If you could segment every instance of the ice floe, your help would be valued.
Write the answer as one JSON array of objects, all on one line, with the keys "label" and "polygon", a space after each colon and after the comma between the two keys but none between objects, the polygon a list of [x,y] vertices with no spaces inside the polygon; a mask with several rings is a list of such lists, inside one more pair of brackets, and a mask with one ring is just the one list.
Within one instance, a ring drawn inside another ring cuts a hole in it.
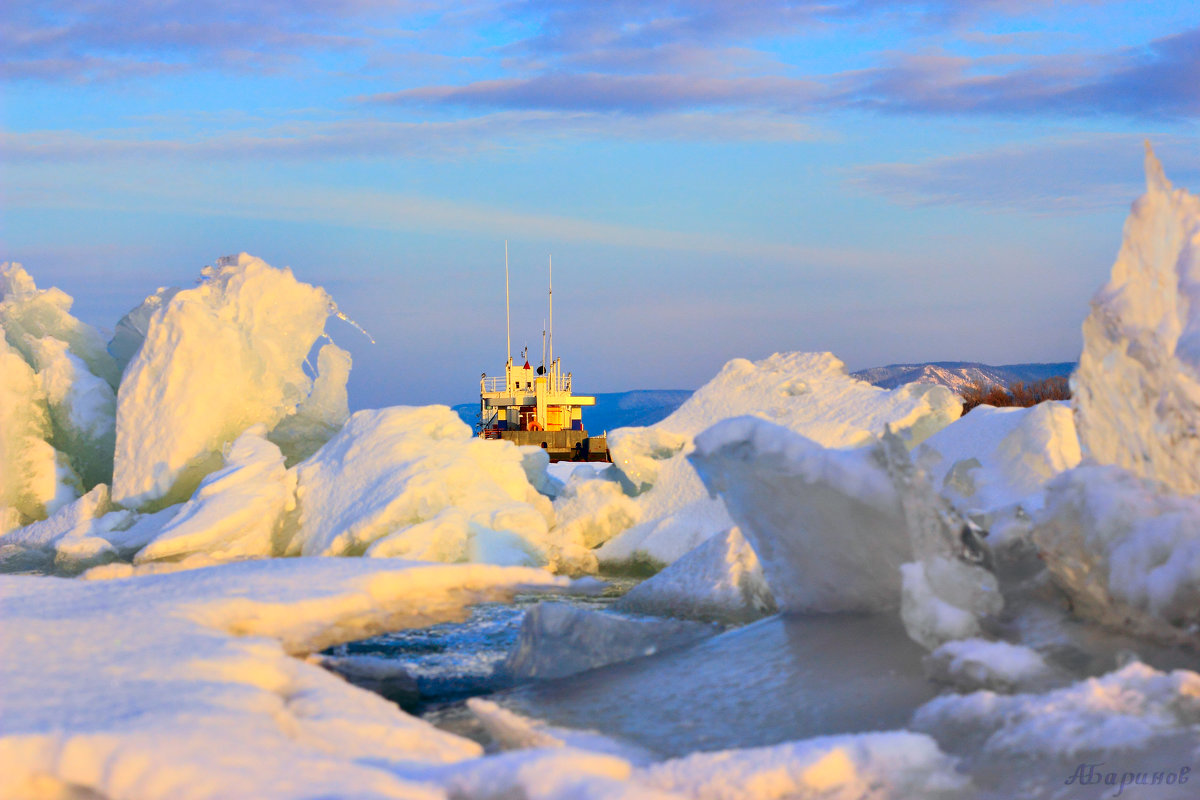
[{"label": "ice floe", "polygon": [[528,482],[520,449],[506,442],[478,439],[448,406],[400,407],[354,413],[343,429],[310,458],[297,466],[298,529],[289,551],[312,555],[363,555],[414,558],[425,560],[456,561],[474,560],[508,564],[561,565],[589,555],[587,549],[569,542],[560,546],[547,535],[553,515],[551,503]]},{"label": "ice floe", "polygon": [[542,570],[472,565],[416,565],[366,559],[279,559],[232,564],[180,573],[97,582],[0,575],[0,661],[5,679],[0,685],[0,797],[99,796],[115,798],[308,797],[439,797],[441,793],[403,775],[416,766],[460,761],[481,755],[478,744],[440,731],[318,667],[292,657],[376,632],[460,618],[469,603],[509,596],[519,586],[562,585]]},{"label": "ice floe", "polygon": [[888,425],[913,447],[961,415],[961,401],[945,387],[915,383],[887,391],[850,377],[841,361],[829,353],[779,353],[758,362],[734,358],[714,378],[665,419],[648,428],[621,429],[609,435],[615,469],[642,509],[640,522],[599,550],[599,560],[617,563],[640,559],[661,564],[672,562],[713,535],[734,524],[720,502],[710,498],[687,459],[697,435],[720,420],[749,414],[771,421],[829,448],[857,447],[876,440]]},{"label": "ice floe", "polygon": [[734,527],[723,533],[712,537],[655,575],[636,586],[614,604],[614,609],[636,613],[731,623],[745,623],[778,610],[774,598],[766,582],[759,559],[738,528]]},{"label": "ice floe", "polygon": [[1085,455],[1099,463],[1115,464],[1189,495],[1200,492],[1200,438],[1196,433],[1200,410],[1200,198],[1172,186],[1153,152],[1146,148],[1146,193],[1137,200],[1125,225],[1124,238],[1108,284],[1097,293],[1083,327],[1084,348],[1072,382],[1080,442]]},{"label": "ice floe", "polygon": [[291,532],[288,528],[289,514],[295,507],[296,473],[285,469],[281,449],[265,438],[266,426],[259,424],[249,428],[224,449],[224,468],[206,475],[190,499],[180,506],[159,533],[136,554],[135,563],[181,559],[196,553],[207,554],[215,560],[232,560],[240,558],[284,555]]},{"label": "ice floe", "polygon": [[1029,408],[999,408],[980,406],[931,436],[914,451],[914,459],[927,473],[934,487],[963,511],[983,515],[1021,503],[1027,511],[1035,511],[1040,507],[1044,485],[1055,476],[1078,465],[1082,459],[1071,406],[1063,401],[1048,401]]},{"label": "ice floe", "polygon": [[645,617],[629,617],[592,610],[562,603],[543,602],[533,607],[525,615],[517,644],[505,662],[505,669],[515,677],[557,678],[594,668],[676,648],[716,634],[720,627],[693,622]]},{"label": "ice floe", "polygon": [[206,268],[202,284],[176,293],[150,314],[144,340],[123,373],[117,398],[116,441],[112,494],[115,501],[129,508],[157,508],[186,500],[207,474],[221,467],[223,447],[252,425],[263,424],[271,431],[309,397],[313,384],[303,365],[334,307],[326,291],[298,281],[288,269],[277,269],[245,253],[219,260],[215,267]]},{"label": "ice floe", "polygon": [[899,497],[876,448],[846,450],[831,449],[779,425],[753,416],[722,421],[699,436],[691,460],[709,488],[720,495],[760,560],[768,586],[781,609],[799,611],[879,610],[898,606],[900,596],[900,565],[912,559],[913,553]]}]

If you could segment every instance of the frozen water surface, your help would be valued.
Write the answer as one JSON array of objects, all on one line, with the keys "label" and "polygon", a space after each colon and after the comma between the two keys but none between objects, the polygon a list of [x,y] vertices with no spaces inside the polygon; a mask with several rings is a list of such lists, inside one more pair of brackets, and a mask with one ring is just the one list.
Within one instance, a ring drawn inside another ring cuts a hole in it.
[{"label": "frozen water surface", "polygon": [[517,596],[512,603],[484,603],[472,607],[469,618],[460,623],[446,623],[424,628],[403,630],[337,646],[327,651],[327,655],[337,658],[352,657],[371,657],[392,660],[415,680],[419,694],[419,700],[401,703],[407,710],[415,712],[435,712],[450,703],[512,687],[516,682],[504,668],[504,662],[517,643],[523,619],[527,610],[542,601],[553,599],[587,608],[605,608],[626,591],[634,580],[613,581],[604,593],[596,596],[531,594]]},{"label": "frozen water surface", "polygon": [[[828,734],[904,728],[915,709],[938,693],[922,672],[923,650],[910,640],[896,614],[776,615],[689,646],[553,680],[518,682],[503,670],[504,657],[516,643],[524,611],[546,595],[521,597],[514,605],[488,604],[476,607],[468,621],[385,635],[335,648],[336,655],[368,655],[394,658],[415,677],[422,696],[418,709],[432,721],[461,734],[478,735],[459,699],[484,694],[507,709],[557,726],[594,731],[638,745],[666,757],[702,750],[758,746]],[[594,607],[606,605],[612,598],[565,598],[570,602]]]},{"label": "frozen water surface", "polygon": [[559,680],[523,685],[491,698],[516,712],[565,727],[589,729],[632,742],[665,756],[679,756],[693,751],[758,746],[828,734],[903,728],[916,708],[934,696],[936,689],[924,678],[921,661],[924,651],[908,638],[897,615],[777,615],[678,650],[605,667]]}]

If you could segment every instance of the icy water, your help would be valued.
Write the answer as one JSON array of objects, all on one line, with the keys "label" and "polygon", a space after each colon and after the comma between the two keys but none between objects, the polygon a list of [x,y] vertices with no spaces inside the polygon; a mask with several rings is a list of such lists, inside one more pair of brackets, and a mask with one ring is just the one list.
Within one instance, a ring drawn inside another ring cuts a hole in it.
[{"label": "icy water", "polygon": [[908,638],[895,615],[773,616],[680,649],[604,667],[574,676],[515,687],[490,698],[516,712],[565,727],[594,729],[668,757],[696,751],[765,745],[819,735],[904,727],[912,712],[937,692],[924,678],[920,662],[924,652]]},{"label": "icy water", "polygon": [[511,604],[485,603],[472,607],[469,618],[460,623],[445,623],[426,628],[386,634],[332,648],[326,653],[337,657],[364,656],[393,660],[415,679],[420,697],[400,704],[408,711],[419,714],[433,714],[468,697],[484,695],[510,688],[517,683],[503,668],[504,660],[516,644],[525,612],[539,602],[552,600],[602,610],[637,583],[635,579],[610,579],[608,589],[596,596],[546,593],[518,595]]},{"label": "icy water", "polygon": [[667,757],[703,750],[762,745],[823,734],[902,728],[915,708],[932,697],[937,689],[924,679],[921,664],[922,650],[908,639],[898,618],[892,615],[773,616],[678,649],[553,680],[517,680],[505,672],[503,661],[516,643],[525,612],[539,601],[551,599],[600,610],[630,587],[628,581],[599,598],[535,595],[519,597],[514,604],[484,604],[476,607],[467,621],[385,635],[333,648],[330,655],[382,657],[394,661],[416,679],[420,700],[401,704],[439,726],[490,744],[463,700],[482,695],[522,715],[562,727],[597,731]]}]

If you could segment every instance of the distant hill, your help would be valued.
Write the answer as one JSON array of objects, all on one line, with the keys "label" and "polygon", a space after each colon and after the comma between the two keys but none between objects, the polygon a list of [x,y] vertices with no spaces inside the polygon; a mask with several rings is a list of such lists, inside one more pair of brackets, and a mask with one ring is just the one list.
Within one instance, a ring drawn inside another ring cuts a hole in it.
[{"label": "distant hill", "polygon": [[994,366],[975,362],[930,362],[913,364],[896,364],[872,368],[852,373],[854,377],[884,388],[890,389],[907,383],[920,382],[940,384],[958,392],[972,383],[979,382],[989,385],[1007,386],[1017,381],[1028,382],[1038,381],[1053,377],[1069,375],[1075,368],[1075,362],[1020,364]]},{"label": "distant hill", "polygon": [[[596,394],[596,406],[584,409],[584,425],[589,433],[597,435],[620,427],[652,425],[669,415],[691,396],[692,390],[632,390],[634,391]],[[479,406],[477,401],[452,406],[466,424],[475,427]]]}]

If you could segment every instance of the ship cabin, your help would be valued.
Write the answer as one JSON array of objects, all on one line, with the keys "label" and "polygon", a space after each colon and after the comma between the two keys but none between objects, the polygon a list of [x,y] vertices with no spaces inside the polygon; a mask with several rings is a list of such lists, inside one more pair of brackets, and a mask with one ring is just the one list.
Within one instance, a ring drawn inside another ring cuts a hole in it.
[{"label": "ship cabin", "polygon": [[562,374],[561,359],[555,359],[549,365],[532,368],[527,359],[522,366],[516,366],[511,358],[507,360],[504,376],[488,377],[485,372],[481,377],[480,400],[480,435],[485,438],[504,439],[519,445],[537,445],[547,450],[551,460],[608,460],[604,437],[589,437],[583,426],[582,407],[595,405],[595,396],[573,396],[571,373]]}]

